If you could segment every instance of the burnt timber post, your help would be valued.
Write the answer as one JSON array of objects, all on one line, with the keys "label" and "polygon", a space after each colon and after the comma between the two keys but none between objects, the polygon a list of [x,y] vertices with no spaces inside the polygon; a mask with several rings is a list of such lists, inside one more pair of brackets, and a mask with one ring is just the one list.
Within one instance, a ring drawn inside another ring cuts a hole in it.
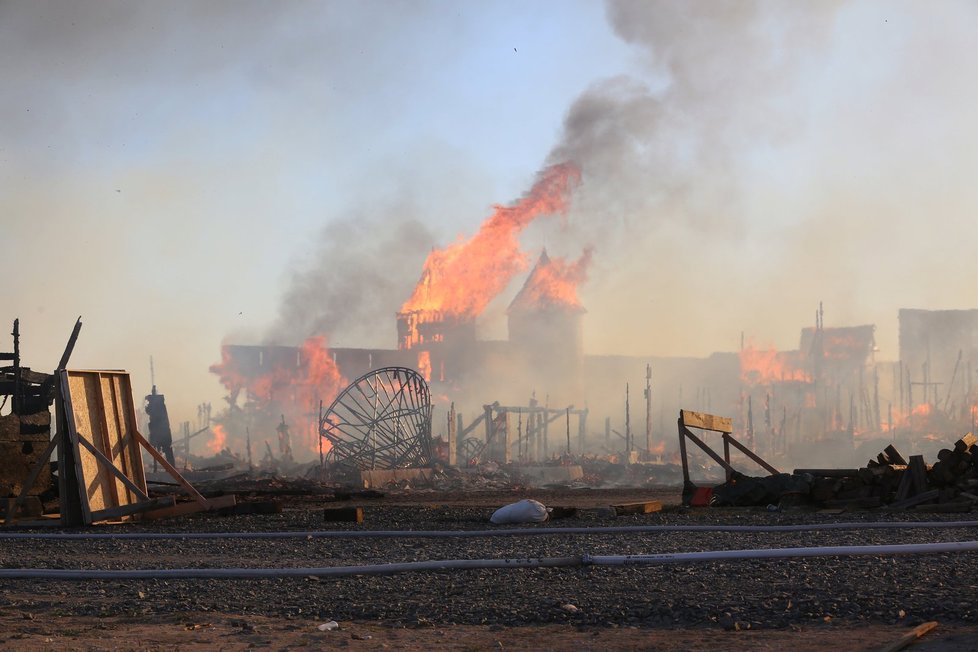
[{"label": "burnt timber post", "polygon": [[458,441],[457,432],[457,425],[458,421],[455,409],[455,405],[452,401],[447,418],[448,456],[448,462],[449,466],[457,466],[458,455],[457,446]]},{"label": "burnt timber post", "polygon": [[626,382],[625,411],[625,449],[626,455],[632,451],[633,447],[632,436],[630,426],[630,414],[629,391],[629,384]]},{"label": "burnt timber post", "polygon": [[546,417],[549,413],[549,400],[547,400],[545,404],[545,409],[543,419],[543,448],[544,458],[548,458],[550,454],[549,451],[549,424],[550,420]]},{"label": "burnt timber post", "polygon": [[585,453],[586,441],[586,421],[587,409],[584,409],[578,412],[578,436],[580,452],[581,456]]},{"label": "burnt timber post", "polygon": [[652,374],[651,369],[651,365],[647,363],[646,372],[646,385],[645,389],[646,409],[646,451],[650,456],[652,452],[652,404],[651,381]]},{"label": "burnt timber post", "polygon": [[571,409],[569,405],[566,409],[566,453],[568,456],[571,455],[571,448],[570,425],[570,411]]}]

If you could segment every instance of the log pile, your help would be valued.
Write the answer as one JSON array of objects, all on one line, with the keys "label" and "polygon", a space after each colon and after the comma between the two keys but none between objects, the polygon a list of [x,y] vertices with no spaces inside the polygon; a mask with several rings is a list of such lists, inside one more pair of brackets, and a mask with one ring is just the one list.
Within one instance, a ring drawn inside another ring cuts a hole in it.
[{"label": "log pile", "polygon": [[861,469],[795,469],[795,475],[812,477],[810,497],[812,502],[829,507],[885,508],[895,510],[914,508],[930,511],[947,512],[969,511],[978,500],[978,437],[970,433],[957,441],[952,448],[939,451],[937,461],[931,465],[926,464],[922,455],[913,455],[906,459],[891,445]]}]

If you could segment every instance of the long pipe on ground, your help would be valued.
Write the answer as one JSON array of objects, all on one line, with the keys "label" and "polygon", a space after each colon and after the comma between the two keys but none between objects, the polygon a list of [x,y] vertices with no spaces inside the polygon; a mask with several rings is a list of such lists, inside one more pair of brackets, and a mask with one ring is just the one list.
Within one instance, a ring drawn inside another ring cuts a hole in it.
[{"label": "long pipe on ground", "polygon": [[51,533],[0,532],[0,540],[14,539],[45,540],[123,540],[236,539],[333,538],[464,538],[510,536],[574,535],[684,532],[728,532],[732,533],[777,532],[795,532],[841,530],[930,529],[978,527],[978,521],[924,521],[920,522],[862,522],[780,525],[670,525],[583,527],[499,528],[486,530],[350,530],[252,532],[181,532]]},{"label": "long pipe on ground", "polygon": [[503,569],[586,566],[641,566],[677,563],[807,557],[882,556],[929,554],[978,551],[978,541],[939,543],[856,546],[839,546],[746,550],[734,550],[636,555],[588,555],[547,558],[447,560],[317,568],[194,568],[172,569],[106,570],[24,569],[0,569],[0,579],[99,580],[161,579],[221,579],[314,577],[343,577],[355,575],[384,575],[408,572],[480,569]]}]

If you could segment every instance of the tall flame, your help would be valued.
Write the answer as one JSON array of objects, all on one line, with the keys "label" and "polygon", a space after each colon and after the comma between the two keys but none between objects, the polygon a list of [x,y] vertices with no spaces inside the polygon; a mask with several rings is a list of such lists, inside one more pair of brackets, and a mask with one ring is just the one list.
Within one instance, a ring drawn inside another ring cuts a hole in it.
[{"label": "tall flame", "polygon": [[213,438],[207,442],[206,447],[209,452],[214,455],[218,455],[226,446],[227,435],[224,427],[220,424],[215,424],[212,428]]},{"label": "tall flame", "polygon": [[527,255],[521,250],[517,237],[521,231],[539,216],[567,212],[569,191],[580,181],[580,171],[569,162],[546,168],[527,195],[510,207],[496,206],[493,214],[483,222],[478,232],[468,240],[461,240],[443,249],[433,250],[425,261],[421,277],[412,295],[402,306],[401,312],[436,311],[457,317],[473,318],[479,315],[494,297],[502,291],[513,277],[527,268]]}]

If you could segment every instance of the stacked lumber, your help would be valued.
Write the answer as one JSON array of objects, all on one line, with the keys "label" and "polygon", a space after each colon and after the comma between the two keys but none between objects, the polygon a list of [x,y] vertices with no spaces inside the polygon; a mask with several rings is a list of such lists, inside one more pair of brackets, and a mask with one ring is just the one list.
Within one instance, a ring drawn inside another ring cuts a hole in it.
[{"label": "stacked lumber", "polygon": [[830,508],[847,507],[901,509],[915,508],[921,510],[944,512],[970,511],[973,504],[978,503],[978,438],[970,433],[957,441],[952,449],[942,449],[938,454],[938,461],[931,465],[925,463],[923,456],[914,454],[905,459],[893,445],[888,446],[864,467],[857,469],[795,469],[795,475],[806,475],[812,478],[811,500]]}]

